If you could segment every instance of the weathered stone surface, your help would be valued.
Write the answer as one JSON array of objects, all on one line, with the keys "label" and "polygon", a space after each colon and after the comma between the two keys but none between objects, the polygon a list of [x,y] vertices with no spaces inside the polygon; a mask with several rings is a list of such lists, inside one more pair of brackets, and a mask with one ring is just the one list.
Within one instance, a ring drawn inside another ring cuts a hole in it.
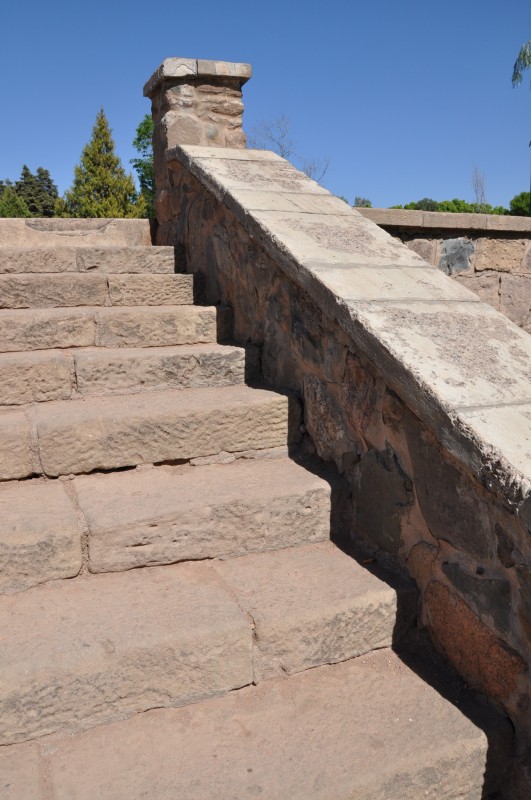
[{"label": "weathered stone surface", "polygon": [[3,640],[10,642],[0,655],[3,683],[0,698],[2,717],[1,743],[6,744],[64,729],[69,730],[118,719],[155,707],[182,705],[217,695],[249,683],[251,679],[251,629],[248,621],[231,598],[213,580],[208,565],[182,565],[163,569],[139,570],[112,576],[98,576],[34,588],[24,593],[0,599],[0,628]]},{"label": "weathered stone surface", "polygon": [[419,238],[409,239],[404,240],[404,244],[422,258],[432,265],[436,265],[437,242],[429,239]]},{"label": "weathered stone surface", "polygon": [[526,332],[531,332],[531,275],[502,274],[500,282],[500,311],[510,318],[514,323],[523,328]]},{"label": "weathered stone surface", "polygon": [[456,548],[479,560],[492,558],[496,550],[496,539],[490,523],[487,504],[479,498],[470,479],[442,450],[411,414],[405,420],[405,428],[416,493],[421,510],[431,533],[434,538],[450,542]]},{"label": "weathered stone surface", "polygon": [[217,337],[216,309],[191,306],[165,306],[161,307],[114,308],[95,310],[96,330],[96,345],[102,347],[146,347],[215,342]]},{"label": "weathered stone surface", "polygon": [[185,388],[230,385],[244,382],[246,353],[243,349],[226,345],[210,344],[196,344],[171,347],[141,348],[100,348],[75,351],[74,355],[77,389],[82,394],[105,394],[156,389]]},{"label": "weathered stone surface", "polygon": [[136,800],[156,794],[157,800],[215,800],[256,796],[297,800],[403,800],[434,800],[481,797],[488,744],[484,733],[387,649],[339,665],[317,668],[298,675],[277,679],[187,709],[159,710],[143,714],[130,721],[102,727],[71,737],[43,743],[51,760],[50,774],[56,800],[92,800],[99,796],[114,800]]},{"label": "weathered stone surface", "polygon": [[394,555],[398,554],[402,545],[401,526],[402,515],[413,502],[411,482],[401,468],[395,454],[390,447],[385,451],[380,452],[373,450],[369,451],[354,468],[353,481],[354,524],[356,533],[384,551]]},{"label": "weathered stone surface", "polygon": [[42,766],[39,755],[38,748],[32,744],[22,744],[14,748],[0,748],[0,794],[3,800],[46,800],[47,793],[42,774]]},{"label": "weathered stone surface", "polygon": [[238,78],[241,85],[252,76],[251,64],[199,59],[192,59],[177,57],[172,57],[164,60],[146,83],[143,90],[144,96],[151,97],[156,90],[164,82],[170,82],[175,79],[200,78],[216,77],[221,78]]},{"label": "weathered stone surface", "polygon": [[95,345],[95,329],[94,314],[88,309],[80,309],[46,309],[28,310],[24,309],[3,311],[0,317],[0,351],[4,352],[40,349],[78,347]]},{"label": "weathered stone surface", "polygon": [[30,443],[30,425],[25,415],[17,411],[7,411],[0,414],[0,480],[7,480],[28,477],[33,471],[33,464]]},{"label": "weathered stone surface", "polygon": [[108,278],[110,300],[112,305],[131,306],[143,305],[147,306],[168,305],[192,305],[194,301],[193,288],[193,275],[124,275],[120,276],[112,275]]},{"label": "weathered stone surface", "polygon": [[348,216],[352,215],[352,208],[340,198],[333,195],[285,191],[277,192],[254,190],[238,190],[237,201],[227,200],[227,206],[236,208],[242,211],[255,210],[267,211],[273,208],[278,211],[284,211],[311,214],[315,213]]},{"label": "weathered stone surface", "polygon": [[[469,435],[475,436],[480,441],[488,445],[488,463],[486,457],[484,467],[485,477],[488,481],[488,471],[501,470],[496,463],[501,456],[528,481],[531,474],[531,403],[494,408],[474,409],[459,412],[459,417],[468,430]],[[500,478],[504,480],[503,473],[506,472],[506,481],[510,474],[502,468]]]},{"label": "weathered stone surface", "polygon": [[448,275],[465,272],[470,269],[470,259],[475,251],[475,246],[469,239],[462,237],[452,239],[445,239],[441,242],[440,249],[440,255],[438,263],[438,269]]},{"label": "weathered stone surface", "polygon": [[517,688],[519,678],[526,672],[526,665],[521,656],[513,650],[490,630],[460,597],[438,581],[432,581],[425,592],[424,599],[428,623],[432,633],[449,659],[470,684],[485,692],[489,696],[502,701],[508,698]]},{"label": "weathered stone surface", "polygon": [[250,389],[244,385],[213,388],[173,390],[134,394],[127,397],[90,398],[82,402],[58,401],[39,405],[35,410],[39,440],[39,452],[44,473],[53,476],[178,459],[187,459],[221,452],[280,446],[287,443],[288,429],[288,399],[273,392]]},{"label": "weathered stone surface", "polygon": [[330,533],[330,484],[286,459],[239,460],[231,464],[188,468],[175,472],[166,468],[112,475],[79,477],[75,482],[79,502],[88,524],[90,569],[95,572],[127,569],[142,566],[218,557],[227,557],[326,540]]},{"label": "weathered stone surface", "polygon": [[62,273],[58,275],[51,274],[19,275],[0,276],[0,308],[34,308],[72,306],[87,306],[110,305],[109,296],[106,278],[102,275],[85,275]]},{"label": "weathered stone surface", "polygon": [[256,681],[292,673],[329,663],[343,661],[392,644],[397,604],[395,591],[361,567],[351,558],[329,542],[294,549],[248,556],[215,564],[214,568],[231,590],[239,605],[254,621],[254,672]]},{"label": "weathered stone surface", "polygon": [[59,482],[42,482],[34,480],[0,486],[0,592],[20,591],[49,580],[75,576],[81,568],[81,533],[73,506]]},{"label": "weathered stone surface", "polygon": [[76,250],[76,267],[78,271],[96,271],[108,274],[133,273],[140,273],[144,274],[159,273],[170,274],[175,272],[175,253],[173,247],[158,247],[154,246],[144,247],[133,247],[94,247],[80,248]]},{"label": "weathered stone surface", "polygon": [[527,244],[526,239],[498,239],[491,237],[480,237],[477,242],[477,252],[474,263],[474,267],[476,271],[488,270],[495,270],[501,272],[514,272],[521,271],[521,267],[523,260]]},{"label": "weathered stone surface", "polygon": [[88,219],[52,218],[4,219],[0,220],[0,247],[36,247],[93,246],[97,247],[116,246],[151,246],[151,235],[149,219]]},{"label": "weathered stone surface", "polygon": [[491,578],[485,577],[480,574],[471,575],[464,571],[457,563],[444,563],[442,567],[444,573],[463,596],[474,605],[479,614],[491,616],[496,629],[509,634],[511,606],[511,586],[508,580],[499,578]]},{"label": "weathered stone surface", "polygon": [[70,368],[67,358],[59,351],[34,351],[25,353],[21,352],[0,354],[0,405],[17,405],[27,403],[70,398],[71,394]]},{"label": "weathered stone surface", "polygon": [[[497,310],[500,311],[500,275],[496,272],[485,271],[466,275],[460,274],[455,275],[455,281],[476,294],[482,302],[487,303]],[[505,309],[503,312],[514,322],[517,322]]]},{"label": "weathered stone surface", "polygon": [[76,248],[60,246],[54,247],[16,247],[0,245],[0,274],[25,273],[60,273],[77,271],[76,260]]}]

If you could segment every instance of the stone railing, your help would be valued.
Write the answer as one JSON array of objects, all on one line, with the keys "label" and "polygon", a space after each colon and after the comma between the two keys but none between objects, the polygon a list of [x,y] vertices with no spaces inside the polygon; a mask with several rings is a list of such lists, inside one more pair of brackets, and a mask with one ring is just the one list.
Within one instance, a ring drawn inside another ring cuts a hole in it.
[{"label": "stone railing", "polygon": [[482,300],[503,313],[526,331],[531,332],[531,218],[478,214],[461,214],[388,209],[360,209],[361,213],[400,240],[427,261],[477,294]]},{"label": "stone railing", "polygon": [[[321,457],[334,462],[350,483],[354,513],[351,535],[396,558],[417,582],[420,600],[419,615],[436,644],[467,681],[503,705],[520,729],[530,730],[531,590],[531,337],[473,294],[271,152],[175,143],[157,103],[154,107],[159,223],[156,243],[176,245],[188,271],[204,274],[207,301],[233,307],[235,341],[261,348],[263,377],[273,385],[293,391],[302,401],[305,427]],[[160,152],[164,136],[174,145]]]}]

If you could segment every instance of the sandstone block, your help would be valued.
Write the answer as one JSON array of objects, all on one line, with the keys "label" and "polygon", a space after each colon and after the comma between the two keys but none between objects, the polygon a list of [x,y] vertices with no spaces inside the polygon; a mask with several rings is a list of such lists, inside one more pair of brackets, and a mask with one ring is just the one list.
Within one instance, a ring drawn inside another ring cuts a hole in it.
[{"label": "sandstone block", "polygon": [[531,274],[527,275],[515,275],[504,274],[500,276],[500,311],[510,318],[513,322],[527,331],[531,331]]},{"label": "sandstone block", "polygon": [[95,572],[129,569],[133,567],[219,557],[225,558],[326,540],[330,534],[330,487],[327,482],[286,459],[240,460],[223,466],[195,467],[176,473],[165,468],[111,475],[81,476],[75,482],[79,502],[88,524],[90,569]]},{"label": "sandstone block", "polygon": [[29,476],[33,471],[33,463],[30,444],[30,425],[25,415],[17,411],[6,411],[0,414],[0,480],[7,480],[23,478]]},{"label": "sandstone block", "polygon": [[367,571],[329,542],[261,554],[215,563],[214,568],[233,593],[240,607],[253,618],[254,626],[254,668],[256,681],[293,673],[325,664],[348,660],[375,649],[391,646],[397,621],[397,603],[395,591]]},{"label": "sandstone block", "polygon": [[76,267],[79,272],[96,271],[108,274],[132,273],[155,274],[159,273],[170,274],[175,272],[175,252],[173,247],[154,246],[114,247],[92,247],[80,248],[76,250]]},{"label": "sandstone block", "polygon": [[106,278],[102,275],[85,275],[62,273],[58,275],[53,274],[17,275],[0,276],[0,308],[35,308],[69,306],[90,306],[109,305],[109,295]]},{"label": "sandstone block", "polygon": [[474,263],[474,267],[476,271],[488,270],[494,270],[500,272],[517,272],[521,271],[521,267],[528,241],[525,239],[499,239],[491,237],[479,238],[477,244],[477,254]]},{"label": "sandstone block", "polygon": [[0,224],[0,247],[44,247],[48,248],[70,246],[94,246],[98,247],[117,246],[151,246],[151,233],[149,219],[114,219],[32,218],[22,219],[1,219]]},{"label": "sandstone block", "polygon": [[3,244],[0,248],[0,273],[60,273],[76,271],[76,249],[71,247],[35,247],[31,248],[4,246]]},{"label": "sandstone block", "polygon": [[14,748],[0,748],[0,790],[3,800],[46,800],[47,794],[41,770],[42,766],[39,755],[38,748],[33,744],[22,744]]},{"label": "sandstone block", "polygon": [[166,274],[152,275],[110,275],[108,279],[110,299],[112,305],[128,306],[187,305],[193,305],[194,301],[193,290],[193,275]]},{"label": "sandstone block", "polygon": [[88,309],[42,309],[32,310],[20,309],[16,310],[3,311],[0,317],[0,351],[3,352],[88,346],[95,345],[95,326],[93,313]]},{"label": "sandstone block", "polygon": [[157,800],[213,800],[252,797],[298,800],[433,800],[482,797],[488,742],[484,732],[410,669],[392,651],[384,650],[341,664],[314,669],[298,675],[275,679],[187,709],[157,710],[123,723],[118,723],[45,744],[49,753],[51,779],[57,800],[94,800],[95,796],[117,800],[135,800],[156,795]]},{"label": "sandstone block", "polygon": [[18,484],[8,484],[0,487],[0,592],[20,591],[49,580],[75,576],[81,568],[81,534],[74,509],[61,484],[57,482],[24,481]]},{"label": "sandstone block", "polygon": [[210,344],[197,344],[172,347],[140,348],[100,348],[75,351],[74,357],[78,391],[82,394],[109,394],[122,392],[158,389],[183,388],[230,385],[244,382],[246,354],[243,349],[226,345]]},{"label": "sandstone block", "polygon": [[34,588],[22,594],[0,599],[0,628],[3,641],[9,643],[0,656],[3,683],[0,698],[2,725],[0,741],[6,744],[64,729],[72,730],[126,717],[149,708],[182,705],[223,693],[251,682],[251,626],[234,601],[216,585],[206,565],[183,565],[178,567],[137,571],[111,576],[98,576]]},{"label": "sandstone block", "polygon": [[217,337],[216,312],[215,308],[204,308],[192,306],[165,306],[160,308],[153,307],[122,308],[118,307],[97,310],[95,314],[96,326],[96,345],[103,347],[146,347],[215,342]]},{"label": "sandstone block", "polygon": [[4,353],[0,354],[0,405],[17,405],[27,403],[63,399],[68,399],[71,395],[70,369],[67,358],[59,351],[31,351],[33,352]]},{"label": "sandstone block", "polygon": [[40,457],[45,474],[53,476],[178,459],[185,459],[227,451],[231,452],[280,446],[286,444],[288,433],[288,398],[272,392],[250,389],[244,385],[215,388],[175,390],[134,394],[127,397],[90,398],[82,402],[60,401],[39,405],[36,410]]}]

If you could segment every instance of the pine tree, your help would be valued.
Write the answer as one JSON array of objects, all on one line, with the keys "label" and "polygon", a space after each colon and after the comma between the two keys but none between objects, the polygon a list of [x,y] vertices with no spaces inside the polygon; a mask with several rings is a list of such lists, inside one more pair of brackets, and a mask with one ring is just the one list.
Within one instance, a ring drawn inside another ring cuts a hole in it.
[{"label": "pine tree", "polygon": [[54,217],[54,208],[58,195],[58,190],[50,175],[49,171],[39,166],[36,173],[36,182],[39,189],[39,193],[41,201],[40,216],[45,217]]},{"label": "pine tree", "polygon": [[55,210],[60,216],[119,218],[144,216],[146,212],[145,198],[137,196],[132,176],[126,174],[119,158],[114,152],[114,143],[104,111],[101,109],[97,116],[91,139],[82,152],[80,164],[75,167],[73,187],[66,192],[63,201],[56,203]]},{"label": "pine tree", "polygon": [[52,217],[54,214],[54,205],[58,195],[57,188],[52,180],[48,170],[39,167],[36,174],[31,173],[27,165],[23,165],[19,180],[15,184],[14,189],[18,197],[23,199],[31,215],[37,217]]},{"label": "pine tree", "polygon": [[19,197],[11,186],[7,186],[2,193],[0,197],[0,217],[5,218],[26,217],[30,217],[31,214],[23,198]]}]

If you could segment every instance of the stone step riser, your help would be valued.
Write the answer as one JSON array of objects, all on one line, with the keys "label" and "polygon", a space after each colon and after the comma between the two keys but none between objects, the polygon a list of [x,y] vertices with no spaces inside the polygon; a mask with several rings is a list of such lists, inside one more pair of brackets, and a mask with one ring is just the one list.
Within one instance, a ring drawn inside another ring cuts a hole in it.
[{"label": "stone step riser", "polygon": [[[64,730],[71,731],[127,717],[150,708],[186,705],[277,675],[299,672],[327,663],[343,661],[392,643],[396,612],[396,593],[328,543],[219,562],[206,562],[80,578],[31,589],[21,594],[0,599],[0,635],[11,645],[0,653],[0,666],[4,680],[0,694],[1,744],[10,744]],[[370,625],[375,611],[378,625]],[[39,617],[38,631],[33,623]]]},{"label": "stone step riser", "polygon": [[190,305],[194,303],[193,275],[138,275],[130,274],[114,275],[92,274],[85,275],[66,273],[64,274],[32,275],[0,275],[0,308],[9,309],[90,306],[133,306]]},{"label": "stone step riser", "polygon": [[85,530],[90,572],[94,573],[212,558],[225,558],[326,541],[330,532],[330,484],[286,459],[239,460],[223,466],[159,468],[109,475],[81,476],[71,481],[26,481],[0,485],[0,512],[3,533],[0,542],[0,593],[15,593],[48,581],[76,576],[82,568],[81,541]]},{"label": "stone step riser", "polygon": [[65,349],[83,347],[153,347],[216,342],[225,325],[223,312],[214,308],[205,308],[190,306],[163,306],[165,307],[53,309],[27,310],[23,309],[5,311],[0,314],[0,352],[18,352],[58,348]]},{"label": "stone step riser", "polygon": [[19,405],[36,402],[72,399],[93,395],[103,395],[175,388],[192,388],[233,385],[244,382],[246,367],[246,355],[244,350],[235,347],[213,344],[156,348],[83,349],[68,351],[40,351],[0,354],[0,406]]},{"label": "stone step riser", "polygon": [[237,452],[252,449],[258,450],[286,445],[288,438],[288,399],[280,395],[243,386],[174,390],[129,395],[125,404],[123,396],[91,399],[82,402],[58,401],[36,405],[30,415],[18,410],[4,411],[0,416],[0,480],[11,480],[35,474],[43,474],[53,477],[173,460],[186,460],[223,452]]},{"label": "stone step riser", "polygon": [[170,247],[143,246],[133,247],[83,247],[67,246],[23,248],[1,246],[0,251],[0,274],[59,273],[95,273],[110,274],[131,273],[154,274],[160,273],[169,274],[179,271],[176,267],[174,249]]}]

